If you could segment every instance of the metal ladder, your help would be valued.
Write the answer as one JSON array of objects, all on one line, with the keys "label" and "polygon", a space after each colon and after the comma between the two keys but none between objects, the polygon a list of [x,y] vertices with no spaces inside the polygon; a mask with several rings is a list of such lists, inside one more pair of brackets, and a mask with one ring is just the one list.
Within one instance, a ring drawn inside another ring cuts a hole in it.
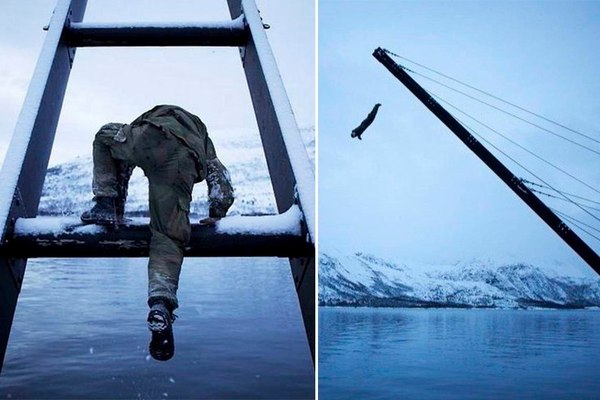
[{"label": "metal ladder", "polygon": [[[117,231],[92,234],[44,232],[42,224],[36,224],[36,217],[51,150],[70,72],[77,47],[136,46],[227,46],[238,47],[250,92],[271,179],[279,215],[270,217],[243,217],[248,218],[271,218],[272,230],[223,232],[209,227],[194,225],[186,256],[220,257],[243,256],[272,256],[289,258],[311,354],[314,362],[315,318],[315,187],[314,170],[307,155],[257,8],[253,0],[227,0],[232,20],[216,24],[156,25],[95,25],[82,22],[88,0],[59,0],[47,30],[47,35],[0,174],[0,327],[0,372],[3,363],[14,314],[28,257],[142,257],[148,255],[149,231],[143,226],[127,226]],[[281,221],[290,222],[290,212],[295,229],[281,229]],[[110,244],[103,240],[110,237]]]}]

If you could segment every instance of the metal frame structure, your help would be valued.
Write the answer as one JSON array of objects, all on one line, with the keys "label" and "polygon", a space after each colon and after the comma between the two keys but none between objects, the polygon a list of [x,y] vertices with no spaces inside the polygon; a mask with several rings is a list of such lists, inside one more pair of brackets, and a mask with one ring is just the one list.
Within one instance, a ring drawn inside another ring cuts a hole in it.
[{"label": "metal frame structure", "polygon": [[377,48],[373,53],[374,57],[384,66],[442,122],[471,150],[520,198],[553,230],[595,271],[600,274],[600,256],[590,247],[542,201],[516,176],[499,160],[488,150],[459,122],[424,89],[404,71],[403,67],[399,65],[381,48]]},{"label": "metal frame structure", "polygon": [[[261,18],[253,0],[228,0],[231,17],[236,20],[243,13],[250,32],[246,46],[240,49],[243,64],[261,136],[278,209],[281,214],[293,204],[298,203],[303,210],[307,241],[314,244],[316,240],[315,197],[314,171],[307,156],[293,114],[292,109],[277,71],[276,62],[269,46]],[[315,290],[316,284],[315,255],[314,251],[305,257],[290,259],[291,268],[295,283],[313,361],[315,360]]]},{"label": "metal frame structure", "polygon": [[[191,25],[136,25],[86,24],[82,22],[88,0],[59,0],[48,28],[47,36],[39,59],[0,174],[0,304],[0,368],[3,363],[13,318],[28,257],[107,257],[146,256],[148,235],[140,226],[129,226],[114,232],[101,232],[94,235],[78,235],[76,241],[68,232],[61,235],[24,234],[18,230],[18,220],[36,218],[51,149],[76,48],[96,46],[229,46],[240,47],[240,53],[251,95],[279,212],[284,212],[296,204],[301,211],[298,230],[300,234],[272,232],[232,234],[220,233],[214,228],[194,226],[188,256],[276,256],[289,258],[311,354],[314,362],[315,316],[315,187],[314,172],[305,149],[258,11],[253,0],[227,0],[232,20],[221,24]],[[103,239],[110,238],[112,242],[128,242],[131,246],[107,245]]]},{"label": "metal frame structure", "polygon": [[[142,223],[130,222],[116,230],[99,227],[90,231],[89,226],[83,227],[76,217],[58,219],[59,224],[48,228],[47,223],[57,219],[52,217],[42,217],[30,219],[19,219],[11,239],[3,248],[4,253],[12,258],[105,257],[108,253],[113,257],[148,257],[149,246],[151,234],[148,228],[148,219],[144,219]],[[300,233],[300,220],[297,229],[274,229],[254,235],[251,231],[240,231],[240,226],[262,219],[268,219],[274,224],[281,216],[264,216],[262,217],[235,217],[234,221],[244,220],[233,229],[228,231],[221,228],[196,224],[192,225],[191,240],[184,250],[186,257],[300,257],[311,252],[311,247]]]}]

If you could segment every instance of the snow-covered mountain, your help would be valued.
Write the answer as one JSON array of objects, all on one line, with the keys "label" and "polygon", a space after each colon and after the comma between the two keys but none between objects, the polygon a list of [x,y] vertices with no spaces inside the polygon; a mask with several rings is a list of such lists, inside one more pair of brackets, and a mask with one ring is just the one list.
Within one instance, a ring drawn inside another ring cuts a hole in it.
[{"label": "snow-covered mountain", "polygon": [[555,308],[600,307],[600,278],[583,278],[554,276],[535,266],[521,263],[499,264],[479,261],[449,265],[403,265],[362,253],[350,255],[330,251],[319,255],[319,305],[331,305],[406,307],[470,307],[515,308],[542,307]]},{"label": "snow-covered mountain", "polygon": [[[229,170],[235,192],[236,199],[228,215],[259,215],[276,213],[275,201],[263,150],[258,133],[238,132],[228,132],[211,133],[219,157]],[[39,210],[39,215],[78,215],[87,209],[92,205],[92,160],[90,155],[50,167],[47,172]],[[141,170],[137,167],[130,181],[126,212],[129,216],[145,216],[148,212],[148,183]],[[191,214],[197,216],[208,215],[207,190],[205,183],[195,185],[191,207]],[[314,128],[300,129],[309,157],[314,164],[315,149]]]}]

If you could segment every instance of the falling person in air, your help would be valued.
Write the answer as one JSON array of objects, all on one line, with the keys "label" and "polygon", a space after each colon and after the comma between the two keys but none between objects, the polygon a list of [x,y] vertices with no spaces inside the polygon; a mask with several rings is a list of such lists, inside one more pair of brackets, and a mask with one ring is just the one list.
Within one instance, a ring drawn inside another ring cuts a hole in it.
[{"label": "falling person in air", "polygon": [[213,226],[218,219],[224,217],[234,201],[233,189],[227,169],[219,160],[204,123],[195,115],[179,107],[170,105],[158,105],[138,117],[131,124],[107,123],[96,133],[93,145],[93,190],[95,206],[81,215],[82,222],[91,224],[114,225],[122,223],[129,179],[135,166],[141,167],[149,181],[149,204],[151,237],[149,249],[148,278],[148,303],[149,307],[148,324],[152,337],[149,347],[150,353],[157,360],[168,360],[174,355],[174,340],[172,326],[174,319],[173,311],[178,307],[177,292],[183,256],[184,246],[189,242],[191,230],[189,214],[193,185],[205,179],[208,187],[209,217],[199,222]]},{"label": "falling person in air", "polygon": [[361,122],[359,126],[352,130],[351,137],[353,138],[357,137],[360,140],[362,140],[362,135],[367,128],[372,124],[374,120],[379,108],[382,105],[378,102],[373,108],[366,118]]}]

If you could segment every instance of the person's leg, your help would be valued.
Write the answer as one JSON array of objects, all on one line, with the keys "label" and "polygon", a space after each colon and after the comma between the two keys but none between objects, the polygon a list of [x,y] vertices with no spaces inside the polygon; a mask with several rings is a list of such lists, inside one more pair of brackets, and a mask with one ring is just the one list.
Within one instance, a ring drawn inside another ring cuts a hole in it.
[{"label": "person's leg", "polygon": [[115,202],[115,206],[117,218],[120,222],[124,221],[125,204],[127,199],[128,193],[128,187],[130,178],[135,167],[135,165],[128,162],[119,160],[117,163],[117,196]]},{"label": "person's leg", "polygon": [[157,360],[166,361],[174,356],[174,339],[172,326],[174,309],[178,307],[177,291],[183,256],[183,250],[190,237],[189,209],[193,185],[197,174],[194,161],[191,154],[185,146],[171,134],[167,134],[152,126],[145,125],[138,139],[134,140],[134,153],[136,162],[144,171],[149,181],[149,198],[151,239],[149,251],[148,276],[148,302],[150,309],[147,320],[152,336],[149,347],[150,354]]},{"label": "person's leg", "polygon": [[189,218],[189,208],[193,186],[197,174],[192,154],[185,145],[172,135],[161,131],[153,126],[147,125],[140,137],[134,144],[135,161],[144,171],[149,181],[149,202],[151,239],[149,251],[148,276],[148,303],[151,307],[158,302],[164,302],[171,311],[178,307],[177,292],[184,247],[189,241],[191,229]]},{"label": "person's leg", "polygon": [[93,146],[93,190],[95,205],[91,210],[83,213],[81,217],[82,221],[92,223],[113,223],[122,218],[129,177],[134,166],[131,162],[131,145],[127,141],[123,142],[116,141],[114,137],[123,124],[110,123],[103,126],[96,134]]},{"label": "person's leg", "polygon": [[93,180],[92,187],[94,196],[99,197],[109,197],[113,198],[117,197],[117,162],[111,154],[111,149],[112,143],[121,144],[112,139],[116,133],[111,124],[106,124],[96,134],[93,144]]}]

